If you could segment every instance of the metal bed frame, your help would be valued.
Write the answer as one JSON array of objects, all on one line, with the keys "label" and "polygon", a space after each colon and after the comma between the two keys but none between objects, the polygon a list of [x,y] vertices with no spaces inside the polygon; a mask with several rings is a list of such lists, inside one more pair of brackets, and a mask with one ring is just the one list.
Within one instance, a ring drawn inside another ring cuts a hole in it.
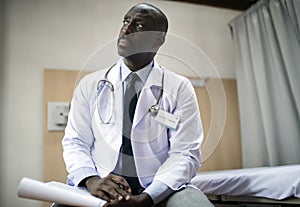
[{"label": "metal bed frame", "polygon": [[217,207],[247,207],[293,207],[300,206],[300,198],[294,197],[290,197],[282,200],[278,200],[260,197],[248,196],[238,196],[218,195],[207,195],[207,196],[212,203]]}]

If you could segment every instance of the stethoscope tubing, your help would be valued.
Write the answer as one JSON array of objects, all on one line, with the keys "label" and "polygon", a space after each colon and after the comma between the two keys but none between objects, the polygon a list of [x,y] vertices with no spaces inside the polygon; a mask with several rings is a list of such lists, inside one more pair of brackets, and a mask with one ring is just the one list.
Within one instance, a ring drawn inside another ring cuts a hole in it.
[{"label": "stethoscope tubing", "polygon": [[[100,96],[100,86],[102,85],[108,87],[112,93],[113,101],[112,105],[114,106],[115,104],[115,100],[114,87],[111,81],[108,80],[108,75],[111,70],[116,64],[115,62],[108,70],[107,70],[104,76],[104,79],[99,80],[97,86],[97,96],[96,100],[97,108],[100,120],[100,122],[104,124],[108,124],[111,122],[113,115],[113,108],[112,110],[109,117],[108,121],[104,121],[103,117],[102,117],[100,108],[99,106],[100,102],[99,98],[100,100],[99,94]],[[149,109],[149,113],[150,111],[151,115],[156,116],[156,115],[160,109],[159,110],[159,106],[158,106],[162,98],[164,87],[164,68],[162,68],[163,72],[162,79],[162,86],[160,90],[160,92],[155,104],[153,104]]]}]

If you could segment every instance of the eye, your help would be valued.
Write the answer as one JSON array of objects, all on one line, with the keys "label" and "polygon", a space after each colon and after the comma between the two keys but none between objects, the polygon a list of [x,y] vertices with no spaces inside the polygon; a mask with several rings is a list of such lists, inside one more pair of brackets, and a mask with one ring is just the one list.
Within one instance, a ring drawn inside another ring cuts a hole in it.
[{"label": "eye", "polygon": [[140,23],[138,23],[137,22],[136,27],[140,28],[144,28],[144,25]]},{"label": "eye", "polygon": [[128,25],[129,23],[129,21],[127,20],[123,20],[123,25]]}]

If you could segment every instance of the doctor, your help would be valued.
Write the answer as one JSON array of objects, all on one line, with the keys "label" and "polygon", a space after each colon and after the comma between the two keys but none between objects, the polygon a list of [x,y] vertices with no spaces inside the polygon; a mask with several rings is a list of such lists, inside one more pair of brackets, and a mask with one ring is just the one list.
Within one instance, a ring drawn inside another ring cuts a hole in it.
[{"label": "doctor", "polygon": [[144,3],[133,6],[124,17],[117,44],[118,52],[122,59],[105,72],[100,71],[90,74],[83,78],[75,90],[64,138],[62,142],[64,150],[63,154],[68,172],[68,184],[86,187],[91,194],[105,200],[105,207],[135,207],[166,206],[178,207],[186,206],[204,207],[212,205],[202,192],[189,184],[200,166],[200,148],[203,137],[203,132],[195,93],[189,81],[185,78],[160,67],[154,58],[159,48],[164,42],[168,27],[168,22],[164,12],[152,5]]}]

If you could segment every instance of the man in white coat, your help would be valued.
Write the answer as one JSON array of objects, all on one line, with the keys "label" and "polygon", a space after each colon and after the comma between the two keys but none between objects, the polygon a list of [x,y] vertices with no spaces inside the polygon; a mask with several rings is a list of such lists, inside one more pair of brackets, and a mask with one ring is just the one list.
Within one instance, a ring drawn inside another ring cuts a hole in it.
[{"label": "man in white coat", "polygon": [[[197,101],[194,90],[188,79],[160,67],[154,58],[159,48],[164,42],[168,27],[168,21],[164,13],[155,6],[143,3],[133,6],[124,17],[117,44],[118,52],[122,59],[105,72],[98,71],[84,77],[75,90],[64,138],[62,142],[64,151],[64,159],[69,173],[68,178],[69,185],[86,187],[91,194],[105,201],[105,207],[136,207],[165,206],[180,207],[184,206],[193,207],[204,207],[212,205],[201,191],[190,185],[190,181],[195,175],[200,165],[200,149],[203,137],[203,133]],[[135,91],[132,95],[128,95],[131,90]]]}]

